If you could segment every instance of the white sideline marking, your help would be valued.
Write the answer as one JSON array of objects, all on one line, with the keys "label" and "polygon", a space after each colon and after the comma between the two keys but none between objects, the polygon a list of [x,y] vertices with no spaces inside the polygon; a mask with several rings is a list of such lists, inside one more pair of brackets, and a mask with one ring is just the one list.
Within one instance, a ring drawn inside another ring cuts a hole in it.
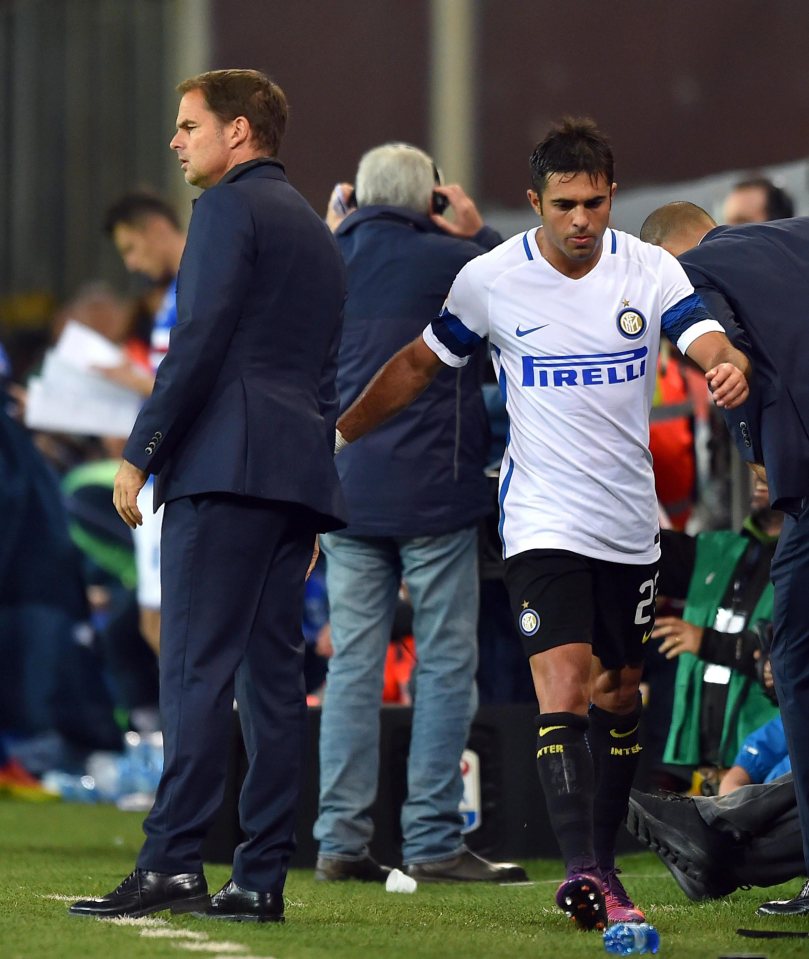
[{"label": "white sideline marking", "polygon": [[99,918],[99,921],[125,926],[146,927],[156,928],[168,926],[168,921],[162,918],[149,916],[143,917],[131,917]]},{"label": "white sideline marking", "polygon": [[221,941],[217,942],[179,942],[175,944],[176,947],[190,951],[203,952],[226,953],[233,954],[242,952],[248,947],[239,943],[227,941]]},{"label": "white sideline marking", "polygon": [[206,933],[169,928],[167,929],[144,929],[140,932],[141,937],[152,938],[172,938],[193,940],[200,941],[207,941],[209,937]]},{"label": "white sideline marking", "polygon": [[87,895],[81,895],[75,896],[71,895],[51,894],[40,894],[40,898],[56,901],[71,902],[92,898]]}]

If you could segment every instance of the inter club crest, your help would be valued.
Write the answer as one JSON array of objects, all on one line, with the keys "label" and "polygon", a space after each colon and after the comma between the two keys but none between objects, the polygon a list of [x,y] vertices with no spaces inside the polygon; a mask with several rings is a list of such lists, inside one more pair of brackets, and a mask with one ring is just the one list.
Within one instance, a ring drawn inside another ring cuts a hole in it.
[{"label": "inter club crest", "polygon": [[625,337],[632,340],[639,339],[647,329],[647,321],[643,314],[637,309],[632,307],[626,307],[619,312],[617,319],[617,325],[620,333]]}]

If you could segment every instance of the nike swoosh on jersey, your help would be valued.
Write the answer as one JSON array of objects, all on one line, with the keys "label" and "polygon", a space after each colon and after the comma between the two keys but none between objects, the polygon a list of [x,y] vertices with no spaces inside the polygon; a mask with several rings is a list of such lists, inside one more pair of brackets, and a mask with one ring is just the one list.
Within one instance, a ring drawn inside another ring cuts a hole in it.
[{"label": "nike swoosh on jersey", "polygon": [[634,728],[626,732],[619,732],[613,728],[610,731],[610,735],[614,738],[624,738],[631,735],[637,731],[639,724],[638,722]]},{"label": "nike swoosh on jersey", "polygon": [[548,326],[548,323],[528,329],[522,330],[518,324],[515,332],[518,337],[523,337],[531,333],[535,332],[544,328]]},{"label": "nike swoosh on jersey", "polygon": [[539,732],[539,736],[541,737],[550,732],[556,730],[565,728],[565,725],[555,725],[557,726],[544,727],[540,727]]},{"label": "nike swoosh on jersey", "polygon": [[653,629],[648,632],[649,633],[644,633],[642,637],[642,644],[644,644],[651,638],[653,631]]}]

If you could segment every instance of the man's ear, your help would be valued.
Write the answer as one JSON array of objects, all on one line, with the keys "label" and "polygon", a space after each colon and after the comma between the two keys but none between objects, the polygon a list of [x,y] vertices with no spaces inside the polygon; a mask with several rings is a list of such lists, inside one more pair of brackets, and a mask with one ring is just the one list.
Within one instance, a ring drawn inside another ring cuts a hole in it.
[{"label": "man's ear", "polygon": [[242,116],[237,116],[231,123],[230,139],[232,147],[240,146],[249,140],[252,134],[250,124],[246,117]]},{"label": "man's ear", "polygon": [[612,202],[613,199],[617,189],[617,183],[613,182],[610,189],[610,201]]},{"label": "man's ear", "polygon": [[537,214],[537,215],[542,216],[542,202],[541,195],[532,189],[528,189],[527,192],[527,197],[531,206]]}]

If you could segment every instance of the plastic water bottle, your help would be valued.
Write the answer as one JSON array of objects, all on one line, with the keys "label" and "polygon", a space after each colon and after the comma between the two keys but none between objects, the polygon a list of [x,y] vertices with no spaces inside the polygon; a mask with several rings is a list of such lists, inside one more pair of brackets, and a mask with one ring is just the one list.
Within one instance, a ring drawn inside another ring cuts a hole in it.
[{"label": "plastic water bottle", "polygon": [[657,953],[660,945],[660,936],[655,927],[647,923],[636,924],[624,923],[618,923],[607,928],[603,935],[605,951],[612,954],[625,956],[635,954]]},{"label": "plastic water bottle", "polygon": [[161,776],[163,764],[163,745],[161,733],[141,734],[131,731],[125,734],[125,754],[128,764],[128,774],[125,792],[137,792],[154,794]]},{"label": "plastic water bottle", "polygon": [[49,771],[42,778],[42,784],[46,789],[59,794],[64,801],[83,803],[95,803],[101,800],[92,775],[75,775],[61,771]]},{"label": "plastic water bottle", "polygon": [[100,751],[89,755],[86,761],[86,774],[93,779],[99,802],[113,802],[120,793],[123,770],[122,765],[122,757],[120,753]]}]

